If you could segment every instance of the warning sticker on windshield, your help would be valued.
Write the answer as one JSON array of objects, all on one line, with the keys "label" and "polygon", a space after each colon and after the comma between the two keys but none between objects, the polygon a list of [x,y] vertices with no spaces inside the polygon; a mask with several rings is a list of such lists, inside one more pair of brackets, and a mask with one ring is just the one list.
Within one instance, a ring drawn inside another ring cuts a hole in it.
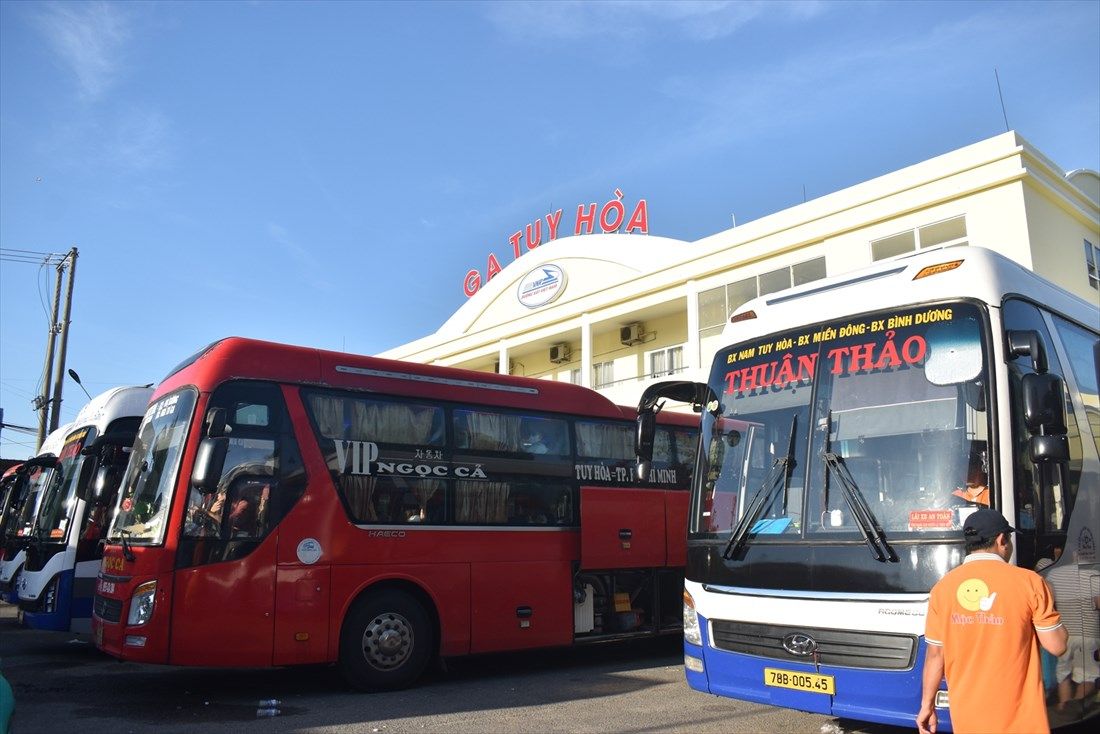
[{"label": "warning sticker on windshield", "polygon": [[950,509],[928,509],[924,510],[912,510],[909,514],[909,530],[951,529],[953,525],[954,511]]}]

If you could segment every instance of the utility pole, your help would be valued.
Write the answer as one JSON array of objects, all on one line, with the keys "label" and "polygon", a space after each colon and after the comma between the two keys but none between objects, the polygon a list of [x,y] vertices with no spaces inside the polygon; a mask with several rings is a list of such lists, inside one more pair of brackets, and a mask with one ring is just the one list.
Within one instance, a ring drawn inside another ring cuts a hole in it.
[{"label": "utility pole", "polygon": [[[59,425],[60,411],[62,399],[62,391],[64,379],[73,291],[78,251],[76,247],[72,247],[66,257],[69,262],[69,271],[63,319],[59,325],[61,340],[56,377],[53,390],[50,431],[56,430]],[[59,268],[63,266],[64,260]]]},{"label": "utility pole", "polygon": [[34,404],[35,409],[39,411],[38,429],[35,452],[39,450],[46,436],[49,419],[50,395],[50,384],[52,380],[52,372],[54,352],[56,340],[56,329],[60,300],[62,268],[64,261],[57,265],[57,272],[51,317],[49,325],[42,388],[43,394],[35,397]]}]

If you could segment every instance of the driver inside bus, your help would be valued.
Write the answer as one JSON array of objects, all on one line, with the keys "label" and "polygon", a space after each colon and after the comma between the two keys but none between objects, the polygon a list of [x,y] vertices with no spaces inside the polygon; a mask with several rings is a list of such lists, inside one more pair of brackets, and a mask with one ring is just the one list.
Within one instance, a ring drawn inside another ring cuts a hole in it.
[{"label": "driver inside bus", "polygon": [[953,496],[960,498],[970,503],[978,504],[986,507],[990,507],[990,495],[987,474],[984,469],[981,454],[973,453],[970,459],[965,487],[955,489],[952,493]]}]

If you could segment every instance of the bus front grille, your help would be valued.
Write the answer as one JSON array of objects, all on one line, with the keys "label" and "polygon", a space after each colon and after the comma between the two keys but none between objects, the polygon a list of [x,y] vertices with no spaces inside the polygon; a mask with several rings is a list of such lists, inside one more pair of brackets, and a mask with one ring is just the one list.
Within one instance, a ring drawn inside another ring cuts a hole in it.
[{"label": "bus front grille", "polygon": [[784,648],[784,640],[794,635],[809,636],[817,645],[817,660],[821,665],[889,670],[905,670],[913,667],[918,638],[912,635],[776,625],[718,620],[711,620],[712,645],[718,649],[788,662],[813,663],[813,655],[794,655]]},{"label": "bus front grille", "polygon": [[113,623],[119,622],[121,616],[122,604],[122,600],[116,600],[104,597],[97,594],[94,598],[94,615],[106,622]]}]

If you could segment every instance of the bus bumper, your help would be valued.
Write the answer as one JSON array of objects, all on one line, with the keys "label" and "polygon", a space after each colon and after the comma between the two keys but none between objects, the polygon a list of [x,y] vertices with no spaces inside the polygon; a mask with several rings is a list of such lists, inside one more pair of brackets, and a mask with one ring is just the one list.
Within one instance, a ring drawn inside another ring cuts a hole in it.
[{"label": "bus bumper", "polygon": [[[924,649],[923,640],[912,668],[900,671],[860,669],[822,666],[754,656],[721,650],[709,645],[707,621],[700,614],[700,625],[703,637],[703,646],[684,643],[686,679],[692,689],[734,699],[850,719],[913,728],[920,705]],[[765,668],[797,673],[814,673],[833,677],[836,692],[832,695],[765,685]],[[937,710],[938,731],[952,731],[949,713],[945,707]]]},{"label": "bus bumper", "polygon": [[24,622],[29,628],[54,631],[70,631],[73,572],[70,570],[59,573],[47,583],[39,598],[32,604],[28,604],[26,599],[19,603],[24,610]]}]

